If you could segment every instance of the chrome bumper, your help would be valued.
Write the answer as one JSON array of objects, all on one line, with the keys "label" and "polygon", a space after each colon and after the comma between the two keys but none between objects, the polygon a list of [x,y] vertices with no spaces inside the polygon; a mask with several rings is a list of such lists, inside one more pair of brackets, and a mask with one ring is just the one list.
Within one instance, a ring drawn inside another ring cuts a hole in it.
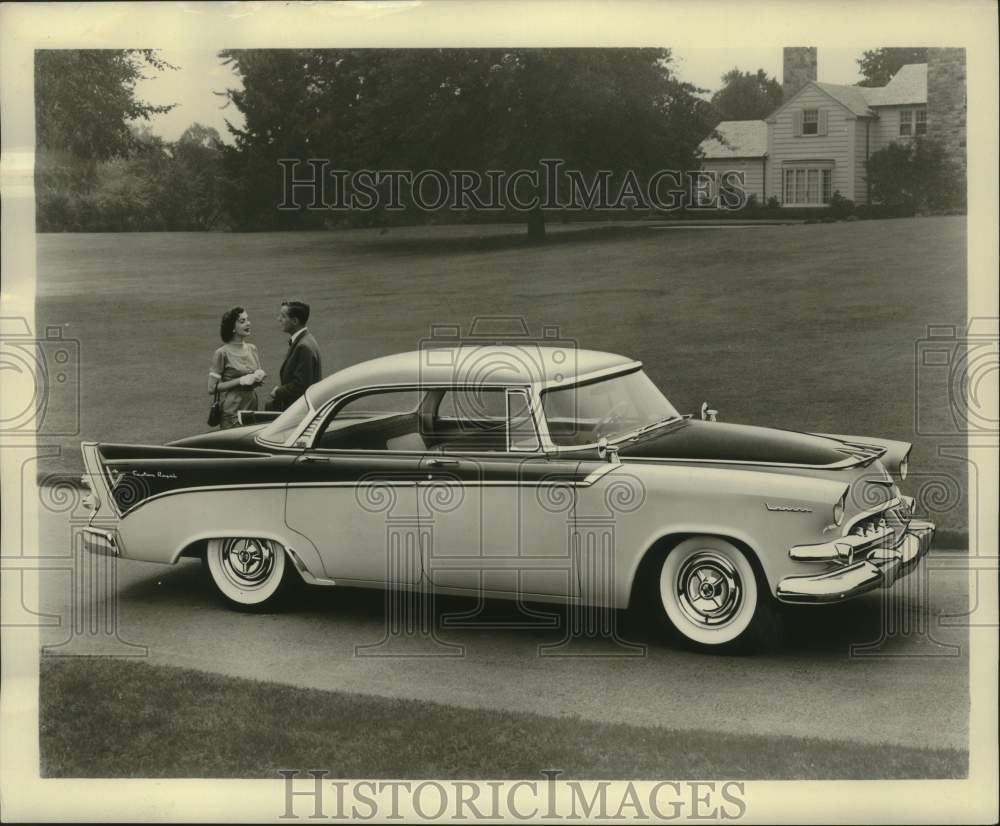
[{"label": "chrome bumper", "polygon": [[90,527],[81,528],[84,549],[89,552],[98,555],[121,557],[121,551],[116,532]]},{"label": "chrome bumper", "polygon": [[843,601],[876,588],[888,587],[912,571],[930,548],[935,528],[934,523],[912,519],[902,540],[896,548],[878,548],[867,554],[864,560],[819,575],[786,577],[779,582],[776,594],[779,601],[790,603],[827,603]]}]

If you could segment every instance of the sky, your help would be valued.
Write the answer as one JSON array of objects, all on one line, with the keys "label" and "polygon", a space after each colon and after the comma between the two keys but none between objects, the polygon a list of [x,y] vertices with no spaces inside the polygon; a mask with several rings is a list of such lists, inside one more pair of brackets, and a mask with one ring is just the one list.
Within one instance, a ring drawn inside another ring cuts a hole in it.
[{"label": "sky", "polygon": [[[229,67],[222,65],[216,52],[167,49],[161,51],[161,57],[179,68],[175,71],[150,72],[151,77],[136,84],[139,97],[151,103],[178,103],[171,112],[154,117],[149,124],[153,132],[166,140],[175,141],[187,127],[196,122],[216,128],[225,142],[233,143],[226,126],[226,118],[239,127],[243,122],[240,113],[231,105],[224,108],[225,99],[214,94],[239,85],[239,80]],[[672,48],[674,72],[682,79],[711,92],[717,90],[722,75],[734,67],[750,72],[761,68],[780,81],[782,74],[782,48]],[[832,83],[853,84],[860,80],[856,60],[867,47],[848,49],[820,48],[818,56],[818,79]]]}]

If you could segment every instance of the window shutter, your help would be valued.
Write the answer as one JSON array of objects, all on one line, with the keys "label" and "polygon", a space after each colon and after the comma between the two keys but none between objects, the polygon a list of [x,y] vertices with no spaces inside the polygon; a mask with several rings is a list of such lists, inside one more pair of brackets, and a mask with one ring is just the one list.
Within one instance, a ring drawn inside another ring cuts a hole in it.
[{"label": "window shutter", "polygon": [[828,112],[825,108],[818,111],[818,135],[827,135],[828,129],[828,117],[827,119]]},{"label": "window shutter", "polygon": [[795,137],[802,136],[803,113],[802,110],[795,110],[793,113],[793,134]]}]

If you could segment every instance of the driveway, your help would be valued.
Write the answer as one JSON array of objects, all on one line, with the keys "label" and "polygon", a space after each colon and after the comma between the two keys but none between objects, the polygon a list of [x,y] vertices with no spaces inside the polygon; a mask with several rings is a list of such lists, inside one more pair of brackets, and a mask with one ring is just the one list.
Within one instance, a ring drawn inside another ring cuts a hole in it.
[{"label": "driveway", "polygon": [[[961,615],[968,607],[965,553],[934,552],[928,559],[928,578],[914,575],[896,585],[889,600],[877,591],[847,604],[822,608],[798,607],[787,611],[788,639],[772,653],[748,657],[704,656],[656,639],[627,615],[617,615],[620,639],[576,637],[563,645],[567,611],[532,605],[533,616],[507,603],[491,603],[481,611],[474,600],[388,601],[382,592],[337,588],[308,590],[295,611],[266,615],[239,614],[221,606],[207,582],[199,560],[185,560],[173,567],[122,560],[103,566],[82,553],[71,577],[70,525],[56,516],[46,517],[39,535],[45,555],[67,553],[66,570],[42,575],[41,608],[62,618],[61,625],[44,629],[42,639],[52,653],[146,655],[151,662],[318,689],[431,701],[469,707],[523,711],[637,725],[884,742],[926,747],[968,747],[968,638],[961,626],[940,627],[938,614]],[[419,623],[422,616],[436,628],[436,636],[387,632],[387,604]],[[105,621],[118,628],[117,636],[103,632]],[[872,644],[852,656],[851,647]],[[891,632],[880,645],[881,627]]]}]

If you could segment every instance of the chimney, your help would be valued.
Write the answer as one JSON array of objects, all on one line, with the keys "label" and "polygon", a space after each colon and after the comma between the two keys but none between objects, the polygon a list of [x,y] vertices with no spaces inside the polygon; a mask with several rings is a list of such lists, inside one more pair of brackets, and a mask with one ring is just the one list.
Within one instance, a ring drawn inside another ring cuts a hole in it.
[{"label": "chimney", "polygon": [[817,66],[818,62],[817,47],[784,47],[783,52],[783,100],[787,101],[803,87],[807,82],[817,80]]},{"label": "chimney", "polygon": [[966,91],[966,57],[964,48],[929,48],[927,71],[927,135],[941,143],[949,159],[957,165],[959,173],[964,177],[966,170],[966,120],[967,114]]}]

